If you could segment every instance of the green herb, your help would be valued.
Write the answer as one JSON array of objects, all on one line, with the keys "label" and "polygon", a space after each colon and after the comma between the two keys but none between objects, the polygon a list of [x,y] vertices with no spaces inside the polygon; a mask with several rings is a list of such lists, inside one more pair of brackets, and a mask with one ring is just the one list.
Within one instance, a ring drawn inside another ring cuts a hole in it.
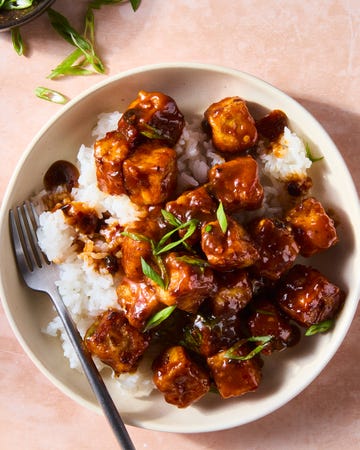
[{"label": "green herb", "polygon": [[[59,13],[52,9],[47,10],[52,25],[57,32],[68,42],[72,45],[76,46],[78,51],[73,52],[60,63],[50,74],[48,78],[52,79],[61,76],[79,76],[90,75],[96,73],[105,73],[105,67],[99,56],[95,53],[95,19],[93,10],[98,9],[106,5],[113,5],[123,3],[124,0],[95,0],[90,2],[87,8],[84,21],[84,30],[83,34],[78,33],[70,24],[68,20]],[[139,7],[141,2],[138,0],[134,1],[129,0],[135,12]],[[89,70],[85,65],[89,65],[95,70]]]},{"label": "green herb", "polygon": [[209,263],[207,261],[197,257],[189,255],[183,255],[176,258],[178,261],[182,261],[188,264],[198,266],[202,268],[210,266],[209,265]]},{"label": "green herb", "polygon": [[[263,336],[254,336],[240,341],[228,350],[225,354],[226,358],[235,360],[244,361],[251,359],[257,354],[259,353],[266,347],[273,337],[274,336],[268,335]],[[238,355],[236,352],[239,348],[247,342],[262,342],[246,355]]]},{"label": "green herb", "polygon": [[[94,9],[100,9],[101,7],[102,6],[107,5],[111,5],[121,3],[125,0],[94,0],[90,2],[89,7],[89,8]],[[130,0],[131,5],[134,11],[136,11],[139,7],[141,3],[141,0]]]},{"label": "green herb", "polygon": [[143,241],[144,242],[151,242],[152,240],[146,236],[142,234],[131,232],[124,231],[120,233],[122,235],[131,238],[131,239],[139,242]]},{"label": "green herb", "polygon": [[95,43],[95,18],[94,14],[93,9],[89,6],[85,15],[84,34],[90,41],[94,46]]},{"label": "green herb", "polygon": [[[198,220],[192,219],[187,222],[175,228],[164,236],[160,241],[156,249],[155,248],[155,253],[158,255],[165,252],[169,251],[174,248],[186,241],[195,231],[197,227]],[[167,240],[176,232],[187,227],[188,229],[182,238],[176,241],[170,243],[166,245],[164,245]]]},{"label": "green herb", "polygon": [[156,314],[149,319],[143,331],[145,332],[150,330],[156,327],[157,326],[169,317],[176,308],[176,305],[172,305],[165,308],[156,313]]},{"label": "green herb", "polygon": [[215,394],[219,394],[219,392],[218,388],[214,385],[213,384],[210,386],[209,393]]},{"label": "green herb", "polygon": [[100,73],[104,73],[105,69],[103,63],[97,55],[95,51],[93,43],[87,38],[79,33],[72,27],[67,19],[61,14],[51,8],[50,7],[47,11],[51,24],[56,31],[68,42],[72,45],[78,48],[83,54],[88,64],[92,66],[96,72]]},{"label": "green herb", "polygon": [[171,225],[177,227],[183,224],[182,223],[179,219],[178,219],[170,212],[166,210],[162,209],[161,212],[165,220]]},{"label": "green herb", "polygon": [[54,69],[50,73],[47,78],[52,79],[56,78],[60,76],[76,76],[80,75],[81,76],[93,74],[94,72],[83,67],[83,65],[86,60],[83,53],[80,49],[76,49],[67,57]]},{"label": "green herb", "polygon": [[320,333],[324,333],[328,331],[332,328],[334,324],[334,320],[329,319],[313,325],[308,328],[305,333],[305,336],[311,336]]},{"label": "green herb", "polygon": [[149,125],[144,123],[144,124],[141,125],[145,128],[140,131],[140,134],[150,139],[165,139],[165,138],[161,133],[161,131],[152,126]]},{"label": "green herb", "polygon": [[220,202],[216,213],[217,219],[219,223],[221,229],[223,233],[226,233],[228,225],[227,219],[223,206],[222,202]]},{"label": "green herb", "polygon": [[212,227],[213,229],[212,225],[209,224],[205,226],[205,232],[209,233],[210,231],[211,233]]},{"label": "green herb", "polygon": [[24,54],[24,46],[20,30],[18,27],[14,27],[16,28],[11,29],[11,37],[13,45],[14,48],[18,55],[21,56]]},{"label": "green herb", "polygon": [[312,153],[311,149],[308,143],[305,144],[306,156],[313,163],[321,160],[325,157],[314,157]]},{"label": "green herb", "polygon": [[57,91],[48,88],[42,87],[36,87],[35,92],[36,96],[42,99],[56,103],[61,104],[65,104],[68,100],[64,95]]},{"label": "green herb", "polygon": [[141,257],[141,261],[142,271],[145,276],[149,278],[157,284],[163,289],[166,287],[164,279]]},{"label": "green herb", "polygon": [[271,316],[275,316],[277,315],[273,312],[261,309],[256,309],[255,312],[258,313],[265,315]]},{"label": "green herb", "polygon": [[193,351],[198,353],[203,341],[203,337],[201,333],[198,329],[193,329],[190,327],[186,327],[183,337],[179,344]]}]

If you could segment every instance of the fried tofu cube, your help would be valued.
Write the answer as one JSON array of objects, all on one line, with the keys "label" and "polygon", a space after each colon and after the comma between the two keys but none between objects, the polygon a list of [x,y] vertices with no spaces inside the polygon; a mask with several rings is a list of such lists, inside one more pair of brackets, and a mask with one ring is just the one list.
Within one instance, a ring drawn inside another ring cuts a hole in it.
[{"label": "fried tofu cube", "polygon": [[263,348],[262,353],[268,355],[276,351],[281,351],[298,343],[300,339],[300,329],[294,324],[290,323],[289,317],[285,315],[274,302],[266,298],[261,298],[252,303],[252,307],[253,311],[250,315],[247,322],[250,333],[253,336],[266,336],[271,335],[272,337],[271,341]]},{"label": "fried tofu cube", "polygon": [[[215,202],[208,193],[206,186],[201,186],[201,187],[185,192],[176,199],[167,203],[165,209],[176,217],[180,222],[185,223],[192,219],[195,219],[199,221],[197,229],[187,241],[191,245],[197,243],[201,237],[201,226],[206,222],[213,220],[215,216],[217,207]],[[186,232],[186,230],[178,230],[181,238]]]},{"label": "fried tofu cube", "polygon": [[225,98],[218,102],[211,104],[204,114],[205,124],[210,128],[212,140],[215,147],[221,151],[231,153],[243,151],[255,145],[258,136],[255,122],[248,109],[245,101],[238,96]]},{"label": "fried tofu cube", "polygon": [[122,248],[122,255],[121,262],[125,275],[133,281],[142,281],[144,278],[141,262],[141,257],[145,260],[151,260],[152,256],[152,251],[151,240],[157,241],[161,233],[159,222],[155,220],[147,219],[133,222],[126,226],[123,233],[121,250]]},{"label": "fried tofu cube", "polygon": [[212,191],[218,200],[222,202],[224,209],[228,212],[234,212],[242,210],[251,210],[258,209],[262,203],[264,195],[263,188],[259,180],[257,161],[249,156],[244,156],[213,166],[209,171],[209,186]]},{"label": "fried tofu cube", "polygon": [[174,146],[178,140],[181,134],[185,124],[185,120],[175,101],[171,97],[160,92],[147,92],[142,90],[138,92],[137,97],[127,108],[118,123],[118,129],[126,138],[132,148],[147,138],[149,139],[160,138],[169,146]]},{"label": "fried tofu cube", "polygon": [[243,226],[230,217],[227,217],[227,228],[225,232],[221,228],[220,224],[217,220],[203,225],[202,230],[201,247],[210,265],[219,270],[228,271],[245,268],[254,264],[259,257],[258,252]]},{"label": "fried tofu cube", "polygon": [[122,166],[129,153],[129,146],[123,135],[117,131],[111,131],[106,134],[104,138],[97,140],[94,145],[94,154],[96,170],[97,184],[100,190],[111,195],[120,195],[126,193],[124,186]]},{"label": "fried tofu cube", "polygon": [[214,296],[210,299],[211,311],[215,317],[230,317],[239,313],[239,311],[243,310],[252,298],[253,294],[251,282],[248,273],[244,270],[234,270],[233,272],[225,273],[223,277],[219,274],[218,289]]},{"label": "fried tofu cube", "polygon": [[299,248],[291,231],[284,222],[268,218],[261,218],[252,222],[248,228],[251,236],[259,253],[260,257],[255,263],[255,267],[259,275],[266,277],[272,280],[276,280],[291,267],[299,253]]},{"label": "fried tofu cube", "polygon": [[173,346],[164,351],[153,363],[153,380],[155,385],[162,394],[163,392],[165,401],[180,408],[184,408],[199,400],[210,390],[210,380],[207,371],[191,359],[185,349],[181,346]]},{"label": "fried tofu cube", "polygon": [[289,316],[301,325],[307,327],[335,317],[342,305],[343,301],[343,294],[339,287],[332,283],[323,275],[317,270],[311,267],[297,264],[281,279],[276,296],[277,301],[282,310]]},{"label": "fried tofu cube", "polygon": [[296,240],[300,248],[300,252],[302,256],[308,257],[329,248],[338,242],[338,238],[334,222],[328,215],[319,201],[312,197],[309,197],[293,208],[286,214],[286,219],[291,226]]},{"label": "fried tofu cube", "polygon": [[237,341],[241,331],[241,321],[238,315],[234,314],[231,316],[218,316],[218,317],[211,315],[207,316],[199,314],[194,317],[192,322],[185,327],[183,340],[188,348],[197,353],[206,357],[211,356],[218,352],[231,346]]},{"label": "fried tofu cube", "polygon": [[288,120],[286,115],[283,111],[279,110],[273,110],[260,119],[256,121],[256,127],[258,132],[261,137],[271,142],[274,142],[279,139],[284,132],[284,128],[288,125]]},{"label": "fried tofu cube", "polygon": [[158,301],[157,292],[152,285],[144,282],[136,282],[124,277],[116,289],[118,298],[118,303],[125,313],[127,319],[132,326],[138,329],[143,329],[150,318],[164,306]]},{"label": "fried tofu cube", "polygon": [[217,388],[221,397],[225,399],[233,397],[237,397],[256,390],[260,384],[262,376],[260,359],[255,357],[245,360],[234,359],[228,356],[229,351],[239,357],[245,357],[250,353],[251,349],[248,345],[244,344],[235,348],[224,350],[214,355],[207,358],[207,363]]},{"label": "fried tofu cube", "polygon": [[143,144],[136,148],[133,154],[124,161],[123,166],[124,185],[131,200],[138,205],[158,205],[168,200],[175,191],[177,179],[177,172],[176,151],[158,142],[151,141]]},{"label": "fried tofu cube", "polygon": [[149,336],[140,332],[140,331],[130,325],[123,312],[117,310],[111,309],[99,315],[95,321],[87,331],[84,340],[86,348],[94,355],[98,357],[104,363],[112,367],[116,375],[123,373],[130,373],[136,371],[139,362],[145,351],[149,345]]},{"label": "fried tofu cube", "polygon": [[210,267],[205,267],[190,263],[191,255],[174,252],[170,252],[164,259],[164,262],[169,282],[166,290],[158,287],[158,297],[160,301],[168,306],[175,305],[181,310],[191,313],[196,313],[199,307],[204,300],[215,292],[216,288],[213,271]]}]

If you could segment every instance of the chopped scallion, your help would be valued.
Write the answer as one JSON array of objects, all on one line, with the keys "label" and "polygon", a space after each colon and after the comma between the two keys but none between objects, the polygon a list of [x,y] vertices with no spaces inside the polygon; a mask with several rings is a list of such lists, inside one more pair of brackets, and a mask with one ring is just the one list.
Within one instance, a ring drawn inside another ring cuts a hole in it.
[{"label": "chopped scallion", "polygon": [[221,229],[223,233],[226,233],[228,225],[227,219],[222,202],[220,202],[216,213],[217,219],[219,223]]},{"label": "chopped scallion", "polygon": [[64,104],[67,103],[68,99],[64,95],[57,91],[48,88],[42,87],[36,87],[35,92],[36,96],[42,99],[52,102],[60,104]]},{"label": "chopped scallion", "polygon": [[169,317],[176,308],[176,305],[174,305],[166,307],[158,312],[148,320],[144,329],[144,332],[148,331],[156,327],[157,326]]},{"label": "chopped scallion", "polygon": [[320,333],[324,333],[328,331],[332,328],[334,324],[334,320],[329,319],[313,325],[308,328],[305,333],[305,336],[311,336]]}]

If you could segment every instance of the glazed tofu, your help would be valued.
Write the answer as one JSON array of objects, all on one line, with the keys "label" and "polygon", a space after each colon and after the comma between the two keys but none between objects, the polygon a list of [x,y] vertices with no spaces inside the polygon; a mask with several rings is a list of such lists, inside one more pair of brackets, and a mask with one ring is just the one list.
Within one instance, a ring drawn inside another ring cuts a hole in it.
[{"label": "glazed tofu", "polygon": [[[256,357],[246,360],[239,360],[228,357],[228,350],[225,350],[207,358],[207,363],[217,388],[221,397],[225,399],[233,397],[237,397],[257,389],[261,381],[262,376],[260,360]],[[246,356],[250,353],[251,349],[248,345],[244,344],[233,350],[236,355],[241,357]]]},{"label": "glazed tofu", "polygon": [[159,239],[161,232],[161,225],[155,220],[148,219],[136,221],[126,226],[123,233],[121,249],[122,249],[122,253],[121,264],[125,274],[129,278],[134,281],[142,281],[144,278],[141,262],[141,258],[147,261],[152,260],[152,251],[151,240],[156,241]]},{"label": "glazed tofu", "polygon": [[280,351],[297,344],[300,339],[300,331],[298,327],[290,322],[288,318],[279,308],[274,302],[266,298],[261,298],[252,303],[252,312],[247,320],[249,331],[252,336],[264,336],[271,335],[272,337],[271,341],[263,348],[262,353],[268,355],[275,351]]},{"label": "glazed tofu", "polygon": [[279,110],[274,110],[269,113],[257,121],[256,122],[256,127],[260,137],[267,140],[271,142],[278,140],[284,132],[284,128],[287,126],[288,122],[287,116],[283,111]]},{"label": "glazed tofu", "polygon": [[194,317],[192,322],[185,328],[183,340],[188,348],[197,353],[206,357],[214,355],[220,351],[228,348],[236,342],[241,331],[241,323],[240,319],[237,315],[227,316],[207,316],[199,314]]},{"label": "glazed tofu", "polygon": [[[179,196],[176,200],[168,202],[165,209],[176,217],[180,222],[185,223],[192,219],[197,219],[199,222],[197,229],[187,242],[191,245],[197,243],[201,237],[201,226],[206,222],[213,220],[216,214],[217,205],[216,204],[209,194],[205,186],[200,187],[186,192]],[[180,230],[179,234],[181,237],[185,234],[186,230]]]},{"label": "glazed tofu", "polygon": [[162,143],[152,141],[143,144],[136,148],[133,154],[123,162],[123,168],[124,183],[127,193],[132,201],[138,205],[158,205],[168,200],[173,194],[176,188],[177,176],[177,172],[176,151],[163,145]]},{"label": "glazed tofu", "polygon": [[228,271],[245,268],[254,264],[259,259],[259,254],[243,226],[230,217],[227,217],[227,228],[224,233],[217,220],[206,224],[202,228],[201,247],[210,265],[216,269],[224,271]]},{"label": "glazed tofu", "polygon": [[227,212],[236,212],[243,209],[248,210],[258,209],[262,203],[264,194],[262,185],[259,180],[257,161],[249,156],[244,156],[213,166],[209,171],[209,186],[212,191],[218,200],[221,201],[224,207]]},{"label": "glazed tofu", "polygon": [[124,161],[129,154],[129,146],[123,135],[117,131],[107,132],[104,138],[97,140],[94,145],[94,154],[96,169],[97,183],[100,190],[111,195],[120,195],[126,193],[124,186],[122,167]]},{"label": "glazed tofu", "polygon": [[234,270],[233,272],[227,273],[223,276],[219,275],[218,285],[218,289],[215,295],[210,299],[211,311],[215,317],[230,317],[238,314],[250,301],[253,295],[251,282],[248,273],[244,270]]},{"label": "glazed tofu", "polygon": [[216,286],[212,269],[188,262],[191,255],[181,253],[171,252],[165,256],[164,262],[169,281],[167,289],[158,288],[158,297],[161,302],[169,306],[176,305],[180,310],[192,313],[196,313],[199,307],[204,300],[215,292]]},{"label": "glazed tofu", "polygon": [[245,101],[240,98],[241,97],[228,97],[218,102],[214,103],[205,111],[204,115],[205,127],[210,129],[213,143],[218,150],[229,153],[240,152],[245,150],[255,145],[257,141],[258,136],[255,122],[248,109]]},{"label": "glazed tofu", "polygon": [[313,197],[309,197],[293,208],[286,214],[286,219],[291,226],[296,240],[300,248],[301,255],[308,257],[327,249],[334,245],[338,240],[336,229],[333,221],[326,212],[320,202]]},{"label": "glazed tofu", "polygon": [[156,289],[150,284],[143,282],[135,282],[127,278],[123,278],[119,285],[117,287],[118,304],[124,311],[127,319],[132,326],[138,329],[143,329],[150,318],[164,306],[158,301]]},{"label": "glazed tofu", "polygon": [[276,280],[280,278],[283,273],[290,269],[299,252],[299,248],[290,229],[281,221],[268,218],[254,220],[248,228],[251,236],[259,253],[260,257],[255,263],[255,267],[259,275],[266,277],[272,280]]},{"label": "glazed tofu", "polygon": [[164,351],[153,363],[153,380],[155,385],[164,396],[165,401],[180,408],[184,408],[199,400],[210,390],[210,380],[207,371],[191,359],[185,349],[181,346],[174,346]]},{"label": "glazed tofu", "polygon": [[162,139],[164,143],[172,147],[178,140],[181,134],[185,124],[184,116],[179,109],[174,99],[160,92],[148,92],[141,90],[138,94],[137,98],[130,104],[118,122],[118,129],[125,137],[131,147],[133,147],[146,139]]},{"label": "glazed tofu", "polygon": [[343,295],[339,287],[332,283],[316,269],[302,265],[297,264],[281,279],[276,296],[277,301],[281,309],[290,317],[303,326],[307,327],[335,317],[343,302]]},{"label": "glazed tofu", "polygon": [[149,337],[130,325],[123,312],[112,309],[101,314],[95,321],[87,331],[84,340],[85,346],[91,353],[99,358],[104,363],[112,367],[116,375],[123,373],[127,373],[136,371],[139,362],[149,344]]}]

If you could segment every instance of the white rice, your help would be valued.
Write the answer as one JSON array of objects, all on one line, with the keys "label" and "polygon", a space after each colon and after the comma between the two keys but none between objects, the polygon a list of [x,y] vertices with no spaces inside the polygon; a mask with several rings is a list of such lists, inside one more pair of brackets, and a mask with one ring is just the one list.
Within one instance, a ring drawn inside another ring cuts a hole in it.
[{"label": "white rice", "polygon": [[179,174],[178,179],[178,191],[182,192],[186,189],[194,188],[206,182],[208,177],[208,169],[214,165],[225,161],[215,150],[212,145],[211,141],[205,133],[201,129],[201,124],[199,120],[194,119],[192,122],[187,123],[179,140],[175,147],[178,157],[177,161]]},{"label": "white rice", "polygon": [[291,132],[286,126],[284,132],[278,141],[272,144],[271,148],[259,153],[260,159],[264,165],[263,169],[266,174],[280,181],[285,181],[293,177],[304,177],[312,164],[311,160],[307,157],[306,149],[304,143],[296,134]]},{"label": "white rice", "polygon": [[[38,230],[38,237],[40,246],[50,259],[59,264],[60,270],[60,277],[57,283],[60,294],[78,326],[82,337],[97,315],[108,308],[119,308],[113,279],[111,275],[97,272],[87,261],[75,252],[72,247],[75,236],[74,230],[66,223],[62,212],[58,209],[55,213],[45,212],[40,215],[40,226]],[[206,182],[209,168],[225,160],[215,151],[209,138],[202,132],[199,119],[187,124],[175,148],[177,153],[179,174],[178,181],[179,191],[198,186]],[[281,180],[294,173],[304,174],[311,163],[307,158],[303,142],[286,128],[283,136],[273,152],[261,152],[260,159],[266,176],[265,199],[265,206],[256,213],[260,214],[269,213],[269,205],[275,214],[279,213],[277,180]],[[85,202],[96,210],[100,217],[103,212],[109,211],[112,216],[110,220],[122,224],[136,220],[140,214],[137,208],[126,195],[111,196],[99,190],[97,184],[93,148],[82,145],[78,153],[78,165],[80,173],[79,186],[72,191],[75,200]],[[139,368],[135,374],[122,374],[118,379],[119,390],[125,391],[135,396],[147,396],[154,389],[149,361],[146,357],[140,364]],[[81,370],[80,363],[69,341],[59,318],[55,317],[44,331],[50,335],[60,337],[65,357],[69,360],[70,367]],[[102,137],[109,131],[116,129],[118,120],[122,115],[118,112],[101,114],[97,124],[92,133],[94,140]],[[96,358],[96,365],[102,370],[109,369]]]}]

